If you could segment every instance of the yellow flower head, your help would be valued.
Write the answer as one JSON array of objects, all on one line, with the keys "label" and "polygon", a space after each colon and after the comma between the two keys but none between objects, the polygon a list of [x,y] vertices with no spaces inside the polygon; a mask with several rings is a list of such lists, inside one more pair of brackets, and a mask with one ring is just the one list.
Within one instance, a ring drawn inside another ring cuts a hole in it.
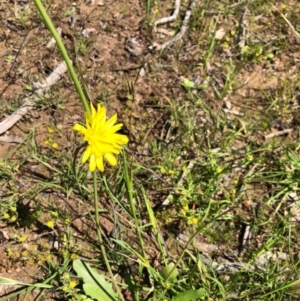
[{"label": "yellow flower head", "polygon": [[53,144],[52,142],[52,148],[57,149],[58,149],[58,144],[54,142]]},{"label": "yellow flower head", "polygon": [[48,227],[53,229],[54,225],[55,225],[54,221],[50,220],[46,222],[45,225],[48,226]]},{"label": "yellow flower head", "polygon": [[253,160],[253,156],[254,155],[251,154],[247,155],[247,159],[248,161],[252,161]]},{"label": "yellow flower head", "polygon": [[221,167],[217,167],[216,171],[218,174],[222,173],[223,169]]},{"label": "yellow flower head", "polygon": [[11,216],[10,221],[13,222],[17,220],[17,216],[16,215],[12,215],[14,216]]},{"label": "yellow flower head", "polygon": [[77,284],[77,282],[73,281],[71,281],[69,282],[69,286],[72,290]]},{"label": "yellow flower head", "polygon": [[24,250],[21,252],[21,256],[24,257],[28,257],[28,250]]},{"label": "yellow flower head", "polygon": [[71,223],[71,222],[70,218],[66,218],[64,221],[66,225],[67,223],[67,225]]},{"label": "yellow flower head", "polygon": [[198,219],[195,217],[192,216],[188,218],[188,224],[191,225],[196,225],[198,223]]},{"label": "yellow flower head", "polygon": [[16,206],[11,206],[10,209],[12,212],[16,212],[17,209]]},{"label": "yellow flower head", "polygon": [[54,131],[51,127],[47,127],[47,130],[49,134],[55,133],[54,132]]},{"label": "yellow flower head", "polygon": [[25,242],[27,238],[27,236],[23,234],[18,238],[19,242]]},{"label": "yellow flower head", "polygon": [[79,256],[77,254],[73,253],[72,253],[70,257],[72,260],[75,260],[79,258]]},{"label": "yellow flower head", "polygon": [[115,124],[117,119],[117,115],[112,116],[109,120],[106,120],[106,108],[98,104],[97,111],[91,103],[91,111],[92,113],[90,117],[85,112],[86,121],[86,125],[85,127],[79,124],[73,125],[73,130],[78,132],[84,135],[84,139],[88,144],[82,158],[82,163],[85,163],[89,158],[89,170],[93,172],[96,168],[103,172],[104,170],[103,156],[107,160],[110,165],[114,166],[118,163],[115,154],[119,154],[124,145],[128,143],[128,136],[115,133],[122,128],[123,124]]},{"label": "yellow flower head", "polygon": [[188,205],[184,205],[183,208],[184,211],[188,211],[189,210],[189,206]]}]

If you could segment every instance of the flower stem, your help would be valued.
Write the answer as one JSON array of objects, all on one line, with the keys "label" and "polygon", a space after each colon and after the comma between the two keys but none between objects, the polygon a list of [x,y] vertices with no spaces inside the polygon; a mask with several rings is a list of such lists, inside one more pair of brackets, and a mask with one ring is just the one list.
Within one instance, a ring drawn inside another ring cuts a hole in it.
[{"label": "flower stem", "polygon": [[54,38],[68,69],[71,76],[72,80],[79,95],[83,106],[88,115],[91,115],[91,110],[89,105],[82,88],[78,79],[75,71],[69,58],[68,54],[64,45],[51,20],[48,15],[43,5],[40,0],[34,0],[34,2],[45,24],[48,28]]},{"label": "flower stem", "polygon": [[99,216],[98,199],[97,186],[97,173],[95,170],[93,173],[93,185],[94,199],[95,219],[97,233],[98,239],[100,244],[101,252],[103,256],[107,270],[108,270],[109,274],[114,286],[115,286],[116,290],[122,301],[124,301],[124,299],[120,289],[117,283],[116,282],[109,263],[103,241],[100,223],[98,222],[100,221]]}]

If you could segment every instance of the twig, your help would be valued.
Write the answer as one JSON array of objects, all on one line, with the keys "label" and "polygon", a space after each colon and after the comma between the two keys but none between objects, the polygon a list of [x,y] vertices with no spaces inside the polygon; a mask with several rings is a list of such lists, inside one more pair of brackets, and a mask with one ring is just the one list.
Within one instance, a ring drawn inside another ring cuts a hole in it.
[{"label": "twig", "polygon": [[[54,38],[52,37],[51,39],[46,46],[47,49],[52,49],[55,45],[56,43]],[[59,36],[61,36],[62,32],[62,28],[59,27],[56,29]]]},{"label": "twig", "polygon": [[175,9],[173,15],[168,17],[164,17],[158,20],[154,23],[154,32],[156,29],[157,25],[159,25],[174,21],[177,17],[179,12],[181,1],[182,0],[176,0],[175,5]]},{"label": "twig", "polygon": [[15,112],[0,123],[0,135],[4,133],[9,129],[23,117],[29,111],[35,107],[35,103],[34,101],[40,96],[44,95],[47,90],[58,81],[61,77],[67,70],[66,66],[64,62],[61,62],[55,69],[46,79],[44,83],[36,83],[35,85],[38,89],[29,97],[25,98],[25,103],[16,111]]},{"label": "twig", "polygon": [[243,13],[239,22],[237,35],[236,39],[236,43],[242,50],[244,46],[245,46],[247,37],[246,36],[245,20],[247,12],[247,6],[244,10],[244,13]]},{"label": "twig", "polygon": [[[200,253],[201,251],[200,258],[206,265],[211,267],[217,274],[228,273],[235,273],[241,270],[248,271],[266,272],[266,266],[270,261],[287,260],[288,256],[285,252],[277,252],[267,251],[259,256],[252,262],[240,262],[242,261],[231,262],[224,260],[224,263],[213,261],[210,257],[213,252],[221,251],[224,249],[226,249],[224,245],[220,245],[208,244],[201,242],[194,242],[194,246]],[[179,234],[177,238],[178,241],[183,244],[186,244],[189,238],[186,234]]]},{"label": "twig", "polygon": [[[188,23],[192,13],[192,11],[198,0],[192,0],[187,10],[181,27],[180,30],[177,35],[168,41],[162,44],[157,44],[155,43],[148,48],[151,50],[160,51],[164,49],[169,47],[181,39],[187,30],[188,28]],[[164,18],[159,20],[155,23],[162,20],[167,18]],[[170,17],[169,18],[173,17],[174,14]]]},{"label": "twig", "polygon": [[287,134],[291,133],[294,130],[292,129],[284,129],[284,130],[273,133],[266,135],[265,134],[265,139],[269,139],[275,137],[276,137]]}]

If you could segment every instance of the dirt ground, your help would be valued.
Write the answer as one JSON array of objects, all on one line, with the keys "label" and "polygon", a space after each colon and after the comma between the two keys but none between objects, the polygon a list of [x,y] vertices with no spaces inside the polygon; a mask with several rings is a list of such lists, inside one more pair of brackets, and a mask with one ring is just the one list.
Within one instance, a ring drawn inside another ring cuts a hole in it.
[{"label": "dirt ground", "polygon": [[[181,41],[161,53],[150,51],[148,47],[153,43],[169,39],[167,34],[151,32],[146,15],[146,3],[138,0],[63,1],[54,0],[49,2],[48,10],[54,24],[62,29],[61,35],[73,62],[79,73],[90,100],[97,101],[101,100],[107,105],[109,117],[117,111],[119,120],[124,124],[124,133],[129,135],[130,143],[128,147],[135,160],[147,164],[149,141],[156,139],[164,139],[169,115],[169,106],[173,103],[177,105],[185,99],[186,92],[182,86],[183,77],[202,82],[209,76],[214,82],[214,88],[197,92],[216,112],[227,107],[230,101],[230,110],[234,112],[232,119],[237,119],[246,126],[249,119],[256,120],[259,128],[257,139],[262,142],[268,134],[287,128],[296,128],[299,124],[298,114],[299,106],[298,99],[285,100],[288,105],[289,114],[281,117],[273,110],[268,111],[270,104],[265,100],[281,85],[289,85],[279,79],[289,78],[291,83],[298,73],[299,51],[299,40],[288,28],[284,28],[286,41],[290,44],[289,51],[281,51],[273,60],[269,60],[262,64],[254,63],[244,64],[233,85],[227,89],[231,92],[216,98],[217,91],[227,83],[229,66],[221,62],[235,56],[230,50],[219,49],[216,53],[218,60],[208,66],[209,70],[202,64],[204,52],[209,48],[209,42],[205,42],[205,38],[212,35],[208,27],[200,25],[201,20],[190,20],[196,30],[189,30]],[[52,191],[40,193],[32,188],[32,179],[46,182],[52,178],[51,168],[55,171],[55,167],[63,157],[62,152],[74,151],[72,126],[82,119],[82,108],[70,78],[66,73],[61,80],[50,90],[46,96],[38,101],[35,109],[30,111],[16,124],[3,134],[13,139],[32,139],[32,148],[37,147],[47,153],[49,148],[45,143],[49,135],[47,127],[56,128],[55,138],[59,151],[50,169],[44,168],[33,158],[27,158],[19,143],[0,142],[0,159],[9,158],[13,171],[14,179],[6,183],[0,190],[3,197],[10,190],[12,196],[22,195],[22,208],[17,208],[19,216],[31,212],[30,198],[41,198],[41,204],[55,204],[63,211],[73,210],[73,235],[81,238],[94,235],[87,231],[88,226],[82,216],[84,210],[79,206],[80,200],[70,198],[66,201],[61,195]],[[0,120],[3,120],[17,110],[24,102],[34,82],[42,81],[52,72],[61,61],[61,56],[55,45],[47,46],[52,37],[41,21],[34,4],[26,1],[0,1]],[[21,253],[37,242],[41,246],[49,241],[49,233],[56,233],[45,226],[48,216],[39,216],[40,226],[29,230],[26,226],[5,221],[0,222],[0,232],[4,237],[0,242],[0,275],[30,283],[43,272],[34,264],[24,267],[7,256],[9,247],[15,254]],[[216,13],[204,17],[217,23],[217,28],[229,31],[239,16],[230,15],[222,16]],[[14,245],[7,241],[6,235],[12,236],[23,226],[28,237],[26,243]],[[260,129],[262,122],[260,114],[265,111],[267,121],[273,120],[280,124],[264,132]],[[172,11],[172,4],[162,1],[157,18]],[[255,29],[258,33],[269,22],[268,17],[261,17]],[[136,44],[138,54],[128,51],[128,41],[133,40]],[[110,233],[112,227],[112,222],[108,216],[104,226]],[[205,112],[198,111],[199,122],[206,122]],[[0,287],[0,296],[6,293],[5,287]],[[70,18],[72,7],[76,8],[76,13]],[[236,147],[244,146],[244,142],[237,141]],[[273,37],[270,30],[270,36],[264,38],[272,41]],[[29,185],[31,194],[26,196]],[[268,91],[262,97],[261,90]],[[199,2],[196,9],[203,8]],[[238,117],[240,112],[244,114],[243,118]],[[172,25],[167,25],[167,29],[173,29]]]},{"label": "dirt ground", "polygon": [[[90,100],[104,100],[107,105],[109,117],[117,111],[120,122],[125,124],[124,132],[130,136],[131,148],[143,147],[144,142],[157,133],[157,126],[165,122],[163,106],[166,98],[180,92],[180,84],[176,83],[178,77],[168,80],[169,71],[162,68],[155,70],[154,63],[156,59],[147,50],[150,35],[145,28],[145,6],[138,1],[95,1],[88,3],[75,3],[71,1],[52,1],[49,7],[49,13],[55,25],[61,28],[63,40],[75,65],[78,69]],[[1,60],[0,75],[1,115],[2,120],[17,110],[25,101],[30,92],[25,90],[35,82],[44,80],[57,66],[61,61],[60,54],[54,45],[48,49],[47,45],[52,38],[40,20],[36,9],[32,3],[13,1],[5,1],[0,4],[0,54]],[[48,148],[44,143],[49,135],[47,127],[58,129],[62,133],[56,133],[55,138],[60,151],[74,150],[72,144],[74,136],[71,129],[75,122],[82,120],[82,108],[70,79],[66,74],[37,106],[34,110],[30,110],[23,119],[6,132],[4,136],[24,138],[34,133],[34,144],[46,152]],[[19,260],[25,250],[35,253],[38,261],[39,254],[49,250],[41,247],[49,242],[49,236],[53,231],[43,225],[49,216],[42,215],[40,227],[24,230],[27,237],[26,244],[9,244],[6,238],[1,239],[1,276],[30,283],[43,273],[36,263],[22,266]],[[0,157],[3,159],[9,156],[9,161],[18,164],[21,160],[23,168],[14,172],[13,182],[2,188],[4,196],[8,187],[18,196],[32,190],[32,177],[48,182],[52,173],[40,166],[34,159],[24,157],[20,146],[14,143],[0,142]],[[39,196],[37,191],[32,193],[37,195],[26,195],[22,200],[23,208],[18,208],[19,217],[27,221],[30,213],[30,201],[31,197],[40,198],[41,203],[56,204],[62,211],[71,209],[75,212],[72,222],[75,236],[90,237],[90,233],[86,233],[88,227],[81,215],[84,210],[78,205],[80,201],[71,199],[64,200],[52,192]],[[131,36],[139,38],[144,51],[140,56],[133,56],[125,49],[126,39]],[[1,233],[6,237],[10,237],[25,225],[16,225],[1,221]],[[148,76],[136,80],[139,72],[144,65],[154,70]],[[66,13],[76,6],[76,20],[72,26],[71,19]],[[1,286],[0,296],[19,287],[14,285],[9,287]],[[109,234],[112,228],[112,221],[102,219]],[[86,38],[82,37],[84,30],[90,32]],[[8,257],[8,249],[12,251],[15,256]],[[162,86],[160,78],[167,79]],[[48,293],[46,300],[53,299]],[[59,154],[55,164],[59,161]]]}]

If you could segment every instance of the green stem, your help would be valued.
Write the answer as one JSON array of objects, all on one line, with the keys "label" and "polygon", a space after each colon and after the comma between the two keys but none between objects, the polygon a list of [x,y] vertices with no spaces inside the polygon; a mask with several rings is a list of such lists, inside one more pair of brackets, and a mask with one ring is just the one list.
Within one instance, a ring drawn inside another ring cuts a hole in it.
[{"label": "green stem", "polygon": [[46,11],[40,0],[34,0],[34,2],[44,22],[48,28],[56,42],[57,45],[65,62],[71,76],[72,80],[79,95],[83,106],[85,111],[86,111],[89,116],[91,115],[91,110],[89,105],[82,88],[78,79],[75,71],[72,65],[72,63],[70,59],[62,41],[53,24]]},{"label": "green stem", "polygon": [[143,255],[143,256],[146,260],[147,256],[145,250],[146,250],[142,236],[135,209],[136,207],[133,196],[133,188],[132,177],[129,173],[126,159],[125,152],[123,152],[123,159],[125,183],[126,188],[127,196],[130,206],[131,214],[134,220],[135,227],[139,238],[140,245]]},{"label": "green stem", "polygon": [[99,214],[98,202],[97,183],[97,172],[96,169],[93,173],[93,185],[94,199],[95,219],[97,234],[100,245],[101,250],[105,263],[107,269],[110,275],[110,277],[122,301],[124,301],[124,299],[120,289],[115,279],[110,266],[107,256],[103,241],[100,223]]}]

